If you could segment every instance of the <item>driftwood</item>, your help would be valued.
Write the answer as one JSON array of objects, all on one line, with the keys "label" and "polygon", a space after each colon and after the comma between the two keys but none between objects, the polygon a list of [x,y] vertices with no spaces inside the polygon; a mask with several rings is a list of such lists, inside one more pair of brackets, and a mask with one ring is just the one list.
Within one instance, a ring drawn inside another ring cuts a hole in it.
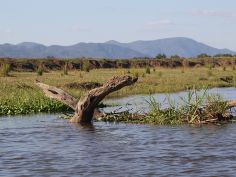
[{"label": "driftwood", "polygon": [[71,118],[70,122],[77,123],[89,123],[91,122],[94,115],[95,109],[98,105],[107,95],[124,87],[127,86],[134,84],[138,79],[139,78],[134,78],[130,76],[123,76],[119,77],[114,77],[103,85],[103,86],[90,90],[86,95],[81,97],[80,100],[78,100],[64,91],[58,88],[50,86],[46,84],[36,81],[36,83],[44,92],[46,96],[57,100],[60,101],[73,109],[75,112],[74,116]]},{"label": "driftwood", "polygon": [[[70,95],[64,91],[58,88],[42,83],[38,81],[36,83],[44,92],[46,96],[57,100],[72,108],[75,112],[73,117],[71,118],[70,122],[77,123],[89,123],[92,121],[93,117],[101,115],[96,110],[96,109],[98,105],[107,95],[124,87],[127,86],[134,84],[138,79],[130,76],[122,76],[120,77],[114,77],[110,80],[106,82],[103,86],[90,90],[86,95],[82,96],[79,100]],[[218,115],[216,116],[212,115],[208,121],[208,119],[201,122],[202,123],[214,122],[219,120],[220,119],[228,118],[232,116],[230,115]],[[227,109],[231,109],[236,106],[236,100],[229,100],[231,101],[226,101]],[[140,115],[135,115],[134,118],[140,119],[140,118],[144,117]],[[200,116],[201,118],[201,111],[199,111]]]},{"label": "driftwood", "polygon": [[236,100],[229,100],[231,101],[227,101],[227,105],[228,109],[230,109],[234,107],[236,107]]}]

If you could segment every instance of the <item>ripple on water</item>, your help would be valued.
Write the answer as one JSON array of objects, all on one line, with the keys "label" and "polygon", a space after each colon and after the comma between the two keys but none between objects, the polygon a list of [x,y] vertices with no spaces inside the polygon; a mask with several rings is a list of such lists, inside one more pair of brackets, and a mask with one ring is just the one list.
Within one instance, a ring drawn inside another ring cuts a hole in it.
[{"label": "ripple on water", "polygon": [[58,119],[56,115],[37,115],[33,116],[25,116],[13,118],[0,118],[0,176],[79,176],[157,176],[155,175],[168,176],[174,175],[183,176],[213,176],[226,175],[231,176],[235,175],[236,167],[236,156],[234,152],[236,148],[236,124],[231,124],[220,126],[216,126],[212,125],[195,128],[188,126],[157,126],[126,124],[116,124],[96,123],[92,126],[88,127],[78,126],[70,124],[65,120]]}]

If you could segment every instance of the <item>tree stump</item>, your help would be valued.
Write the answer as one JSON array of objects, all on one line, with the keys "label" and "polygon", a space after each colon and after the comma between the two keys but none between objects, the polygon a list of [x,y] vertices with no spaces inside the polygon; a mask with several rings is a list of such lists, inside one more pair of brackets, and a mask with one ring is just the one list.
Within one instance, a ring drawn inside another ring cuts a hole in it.
[{"label": "tree stump", "polygon": [[130,76],[117,76],[115,77],[114,77],[110,80],[106,82],[103,86],[90,90],[87,94],[81,97],[79,101],[75,98],[64,91],[58,88],[36,81],[36,83],[44,92],[47,97],[55,99],[63,103],[72,108],[75,112],[74,116],[71,118],[70,122],[77,123],[91,123],[91,122],[93,118],[94,112],[99,103],[109,94],[118,90],[122,89],[123,87],[131,85],[135,83],[138,79],[139,78],[134,78]]}]

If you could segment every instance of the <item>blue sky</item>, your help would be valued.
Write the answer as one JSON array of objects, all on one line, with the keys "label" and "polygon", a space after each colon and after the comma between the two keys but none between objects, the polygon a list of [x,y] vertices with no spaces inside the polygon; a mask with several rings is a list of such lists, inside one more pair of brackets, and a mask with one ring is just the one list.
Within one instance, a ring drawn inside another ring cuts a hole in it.
[{"label": "blue sky", "polygon": [[74,44],[80,42],[103,42],[111,39],[126,42],[137,40],[151,40],[169,37],[189,37],[212,46],[220,48],[227,48],[236,50],[236,0],[0,0],[0,43],[19,43],[25,41],[39,42],[48,45],[52,44],[67,45]]}]

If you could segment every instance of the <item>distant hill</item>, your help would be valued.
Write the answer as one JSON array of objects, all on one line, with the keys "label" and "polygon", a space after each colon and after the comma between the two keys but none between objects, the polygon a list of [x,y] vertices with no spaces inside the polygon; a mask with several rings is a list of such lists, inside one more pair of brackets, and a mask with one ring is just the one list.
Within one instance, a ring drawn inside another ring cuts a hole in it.
[{"label": "distant hill", "polygon": [[158,54],[165,54],[168,56],[174,55],[178,55],[184,57],[195,57],[200,54],[205,53],[209,55],[224,54],[234,54],[236,53],[232,51],[227,49],[217,49],[196,41],[192,39],[181,37],[177,37],[175,38],[168,38],[156,40],[148,41],[137,41],[129,43],[120,43],[116,41],[109,41],[105,43],[107,43],[129,48],[149,56],[154,57]]},{"label": "distant hill", "polygon": [[175,38],[169,38],[150,41],[137,41],[129,43],[122,43],[115,41],[110,41],[103,43],[79,43],[74,45],[68,46],[62,46],[56,45],[46,46],[41,44],[29,42],[24,42],[16,45],[8,44],[4,44],[0,45],[0,57],[27,58],[44,58],[50,56],[61,58],[74,58],[81,57],[104,58],[118,58],[116,59],[122,58],[147,57],[154,57],[158,54],[162,53],[168,56],[174,55],[178,55],[184,57],[194,57],[200,54],[205,53],[209,55],[224,54],[236,54],[232,51],[227,49],[219,49],[211,47],[188,38],[179,37]]}]

